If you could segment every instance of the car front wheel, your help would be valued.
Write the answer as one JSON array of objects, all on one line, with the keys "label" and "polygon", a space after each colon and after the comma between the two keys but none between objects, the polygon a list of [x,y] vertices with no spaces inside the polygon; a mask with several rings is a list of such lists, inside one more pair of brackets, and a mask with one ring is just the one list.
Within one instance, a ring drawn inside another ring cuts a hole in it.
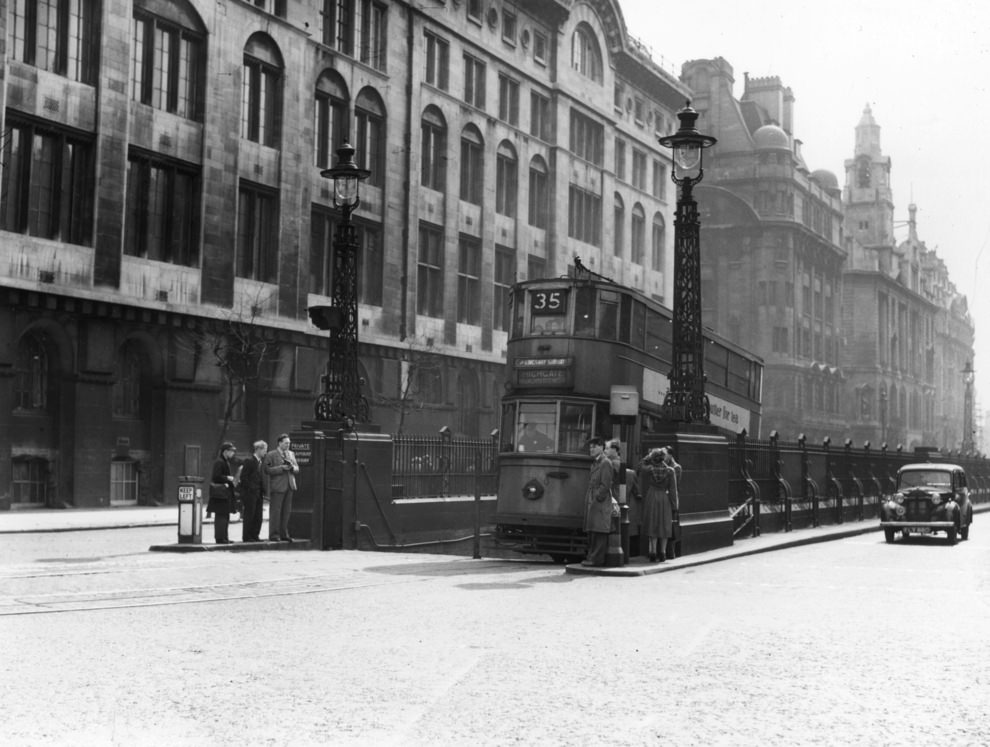
[{"label": "car front wheel", "polygon": [[892,528],[884,528],[884,533],[885,539],[887,543],[894,543],[896,531]]}]

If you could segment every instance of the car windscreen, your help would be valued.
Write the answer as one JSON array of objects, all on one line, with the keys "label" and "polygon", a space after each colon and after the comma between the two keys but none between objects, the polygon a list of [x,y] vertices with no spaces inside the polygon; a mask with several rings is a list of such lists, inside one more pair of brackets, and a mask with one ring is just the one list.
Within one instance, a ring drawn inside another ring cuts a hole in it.
[{"label": "car windscreen", "polygon": [[899,487],[902,489],[908,489],[918,487],[951,487],[951,475],[949,472],[934,470],[914,470],[901,473],[899,480]]}]

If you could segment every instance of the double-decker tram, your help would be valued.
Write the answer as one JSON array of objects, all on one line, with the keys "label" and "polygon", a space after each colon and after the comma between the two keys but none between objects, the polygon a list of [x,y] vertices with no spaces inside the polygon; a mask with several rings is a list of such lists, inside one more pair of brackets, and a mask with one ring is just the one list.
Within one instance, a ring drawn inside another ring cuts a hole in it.
[{"label": "double-decker tram", "polygon": [[[620,439],[623,459],[632,467],[641,459],[641,439],[663,423],[661,408],[667,389],[672,357],[672,312],[657,301],[579,267],[574,277],[525,281],[512,286],[510,302],[512,318],[507,347],[507,378],[501,413],[496,532],[500,545],[525,553],[548,554],[557,561],[578,558],[585,552],[585,535],[582,528],[589,466],[588,440],[593,436]],[[706,393],[711,405],[711,423],[732,437],[743,430],[755,437],[759,436],[763,361],[708,330],[705,334]],[[630,530],[638,533],[638,503],[630,502]]]}]

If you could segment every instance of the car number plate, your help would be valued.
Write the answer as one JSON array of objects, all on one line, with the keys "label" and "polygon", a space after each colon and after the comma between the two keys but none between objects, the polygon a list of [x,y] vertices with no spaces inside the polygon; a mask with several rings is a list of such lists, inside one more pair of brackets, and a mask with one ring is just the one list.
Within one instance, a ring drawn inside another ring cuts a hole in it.
[{"label": "car number plate", "polygon": [[910,527],[907,531],[914,534],[928,534],[932,532],[931,528],[927,527]]}]

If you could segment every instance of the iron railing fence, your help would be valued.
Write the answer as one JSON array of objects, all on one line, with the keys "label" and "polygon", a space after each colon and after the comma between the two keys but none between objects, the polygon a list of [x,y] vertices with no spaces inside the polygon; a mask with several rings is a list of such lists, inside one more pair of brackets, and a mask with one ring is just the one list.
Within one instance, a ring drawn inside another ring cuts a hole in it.
[{"label": "iron railing fence", "polygon": [[873,448],[868,443],[858,448],[849,441],[837,448],[827,438],[820,444],[809,444],[803,438],[791,443],[781,442],[775,432],[766,440],[749,439],[744,432],[729,444],[729,502],[734,524],[734,536],[757,536],[763,531],[789,531],[794,528],[878,517],[882,498],[894,492],[896,471],[905,464],[926,460],[958,464],[966,469],[972,501],[979,503],[990,501],[990,459],[959,454],[944,454],[934,450],[907,452],[902,449]]},{"label": "iron railing fence", "polygon": [[473,439],[401,434],[393,437],[393,496],[417,498],[456,496],[474,496],[477,489],[482,496],[494,494],[497,480],[497,443],[492,439]]}]

